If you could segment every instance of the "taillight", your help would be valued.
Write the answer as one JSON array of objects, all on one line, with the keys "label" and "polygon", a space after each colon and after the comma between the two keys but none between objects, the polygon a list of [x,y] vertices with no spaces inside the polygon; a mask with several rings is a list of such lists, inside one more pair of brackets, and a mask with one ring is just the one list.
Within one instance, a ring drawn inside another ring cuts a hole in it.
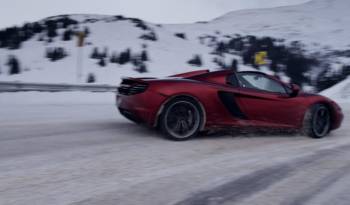
[{"label": "taillight", "polygon": [[127,79],[125,80],[123,80],[119,88],[118,89],[119,94],[126,95],[134,95],[142,93],[146,91],[148,87],[148,85],[147,83],[143,83]]}]

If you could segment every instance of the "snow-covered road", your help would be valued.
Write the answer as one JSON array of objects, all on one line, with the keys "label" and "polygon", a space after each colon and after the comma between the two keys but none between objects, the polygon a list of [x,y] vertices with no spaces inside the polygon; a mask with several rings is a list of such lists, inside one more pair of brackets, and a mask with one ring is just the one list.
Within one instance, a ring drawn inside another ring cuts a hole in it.
[{"label": "snow-covered road", "polygon": [[[332,133],[329,137],[319,140],[311,139],[303,136],[271,135],[204,136],[185,142],[174,142],[163,139],[157,132],[128,122],[118,114],[113,104],[113,96],[109,94],[86,94],[82,96],[75,93],[66,94],[58,93],[45,94],[37,93],[0,94],[0,205],[22,204],[51,205],[60,204],[162,205],[171,204],[191,205],[220,204],[326,204],[350,204],[350,136],[349,119],[346,118],[342,128]],[[346,116],[350,114],[350,104],[342,104]]]}]

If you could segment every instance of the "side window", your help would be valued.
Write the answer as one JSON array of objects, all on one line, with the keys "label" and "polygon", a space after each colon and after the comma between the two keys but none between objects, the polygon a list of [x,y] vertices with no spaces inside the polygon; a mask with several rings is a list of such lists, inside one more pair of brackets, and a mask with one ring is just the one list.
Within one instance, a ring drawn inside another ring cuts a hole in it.
[{"label": "side window", "polygon": [[237,76],[240,86],[246,88],[252,89],[265,91],[269,92],[280,93],[286,94],[286,91],[283,85],[282,85],[278,82],[274,80],[269,78],[262,74],[252,73],[238,73]]},{"label": "side window", "polygon": [[234,87],[239,87],[239,83],[235,75],[236,74],[231,74],[229,75],[228,75],[226,79],[226,83]]}]

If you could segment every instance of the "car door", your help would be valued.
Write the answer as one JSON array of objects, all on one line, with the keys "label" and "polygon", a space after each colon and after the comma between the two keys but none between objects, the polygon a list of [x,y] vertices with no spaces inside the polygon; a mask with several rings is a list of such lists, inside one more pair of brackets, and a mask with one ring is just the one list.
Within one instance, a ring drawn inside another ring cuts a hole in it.
[{"label": "car door", "polygon": [[238,100],[242,106],[243,112],[247,117],[250,120],[254,123],[259,126],[293,126],[298,115],[298,107],[297,98],[293,98],[289,96],[287,89],[282,83],[264,74],[256,72],[241,72],[236,74],[239,85],[239,89]]}]

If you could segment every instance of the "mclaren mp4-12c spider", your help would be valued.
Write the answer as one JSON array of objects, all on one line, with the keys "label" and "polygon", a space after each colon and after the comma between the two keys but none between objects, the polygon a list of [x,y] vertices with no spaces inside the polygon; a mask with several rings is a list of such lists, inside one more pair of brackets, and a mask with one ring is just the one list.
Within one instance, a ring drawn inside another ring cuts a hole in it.
[{"label": "mclaren mp4-12c spider", "polygon": [[288,130],[295,130],[314,138],[321,138],[325,136],[331,131],[340,127],[343,119],[342,109],[333,101],[320,95],[305,93],[295,84],[286,84],[275,77],[260,72],[250,71],[237,72],[229,70],[211,72],[207,70],[202,70],[172,76],[164,78],[123,78],[122,83],[118,88],[117,99],[117,106],[121,114],[134,122],[158,128],[169,138],[175,140],[185,140],[195,136],[202,131],[231,128],[238,129],[254,128]]}]

